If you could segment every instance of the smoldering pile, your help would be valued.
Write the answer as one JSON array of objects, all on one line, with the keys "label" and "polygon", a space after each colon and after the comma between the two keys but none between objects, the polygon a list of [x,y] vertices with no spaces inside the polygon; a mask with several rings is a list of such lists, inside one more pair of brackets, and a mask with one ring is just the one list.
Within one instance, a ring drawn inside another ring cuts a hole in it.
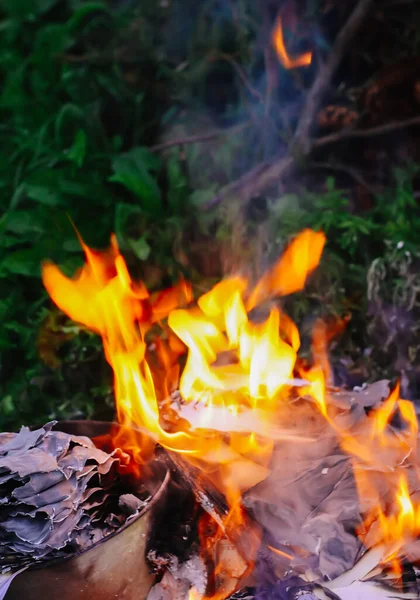
[{"label": "smoldering pile", "polygon": [[[268,478],[244,494],[243,504],[263,531],[263,539],[253,571],[246,586],[230,596],[230,600],[366,600],[394,598],[415,599],[420,597],[420,541],[406,542],[399,550],[400,571],[393,569],[380,542],[372,544],[372,536],[378,524],[374,521],[362,537],[355,533],[378,498],[359,497],[354,474],[354,463],[350,455],[342,448],[334,431],[318,410],[313,407],[313,399],[296,397],[288,426],[314,434],[316,441],[305,445],[291,443],[287,440],[276,443],[271,463],[271,472]],[[362,442],[368,417],[385,402],[391,389],[387,380],[348,391],[330,391],[329,396],[330,408],[347,428],[360,433]],[[150,600],[184,600],[190,596],[185,591],[192,587],[199,591],[204,575],[188,567],[195,557],[190,557],[187,563],[172,561],[162,582],[153,588],[149,596]],[[394,464],[395,458],[390,450],[383,471],[380,463],[362,466],[377,489],[381,501],[385,502],[392,490],[386,476],[386,472],[402,469],[410,480],[410,492],[413,499],[420,497],[420,485],[413,475],[417,461],[415,448]],[[389,424],[390,435],[400,436],[402,432],[397,422]]]},{"label": "smoldering pile", "polygon": [[[410,478],[412,499],[420,495],[420,484],[414,474],[417,461],[415,447],[404,454],[400,462],[388,448],[385,462],[364,464],[345,452],[333,430],[317,411],[308,414],[303,397],[294,405],[294,418],[300,423],[309,416],[310,422],[303,426],[315,434],[316,442],[306,447],[281,442],[277,444],[272,459],[272,471],[267,479],[247,493],[243,502],[264,529],[264,542],[254,572],[255,587],[240,591],[234,598],[244,598],[256,600],[327,600],[384,600],[388,598],[420,598],[420,542],[415,540],[402,546],[395,555],[401,563],[397,570],[385,559],[386,547],[379,542],[372,544],[372,534],[377,532],[378,522],[374,521],[365,529],[364,544],[356,531],[379,498],[384,502],[391,490],[386,473],[400,468]],[[349,391],[335,390],[328,394],[331,409],[336,409],[336,420],[347,428],[359,432],[362,444],[369,444],[366,426],[370,414],[383,405],[390,393],[390,383],[384,380]],[[366,471],[377,492],[379,497],[359,497],[355,479],[355,465]],[[390,433],[397,437],[402,433],[397,422],[389,425]]]},{"label": "smoldering pile", "polygon": [[1,507],[0,526],[0,598],[4,597],[13,576],[30,566],[72,556],[85,550],[116,531],[135,517],[147,502],[147,496],[141,498],[131,493],[122,485],[119,470],[129,463],[129,456],[118,449],[109,454],[101,450],[88,438],[52,430],[55,423],[51,422],[34,431],[24,427],[17,433],[0,433],[0,503]]}]

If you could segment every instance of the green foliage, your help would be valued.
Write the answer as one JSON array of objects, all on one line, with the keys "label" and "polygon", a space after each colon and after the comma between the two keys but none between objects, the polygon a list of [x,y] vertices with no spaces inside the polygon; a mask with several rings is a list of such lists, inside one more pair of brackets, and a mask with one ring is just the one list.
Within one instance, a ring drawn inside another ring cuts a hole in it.
[{"label": "green foliage", "polygon": [[[305,293],[296,295],[288,305],[292,316],[301,323],[310,315],[307,334],[311,330],[313,319],[318,315],[341,315],[349,311],[353,316],[345,337],[348,351],[354,350],[360,359],[361,348],[371,347],[370,377],[395,376],[395,357],[387,356],[386,367],[380,369],[377,348],[377,330],[381,327],[383,332],[395,329],[387,320],[389,316],[388,311],[397,310],[405,314],[417,307],[417,293],[418,285],[416,271],[420,258],[420,246],[417,232],[420,225],[420,216],[412,185],[418,172],[417,166],[394,170],[394,185],[377,195],[371,209],[359,214],[352,209],[351,191],[337,188],[333,178],[328,179],[322,192],[305,192],[299,195],[286,195],[270,204],[269,237],[274,240],[273,254],[278,252],[277,248],[289,237],[305,227],[323,230],[327,236],[327,245],[321,264]],[[373,320],[369,313],[369,306],[376,306]]]},{"label": "green foliage", "polygon": [[328,239],[328,247],[348,263],[367,264],[386,250],[386,245],[401,242],[412,249],[417,248],[419,243],[416,231],[420,224],[418,206],[413,194],[413,177],[419,171],[415,167],[407,169],[395,169],[394,174],[395,185],[377,196],[373,208],[358,215],[352,208],[349,190],[337,189],[333,178],[327,178],[324,192],[311,193],[307,191],[300,195],[287,195],[272,203],[270,209],[270,220],[274,219],[273,229],[282,236],[291,234],[305,227],[311,227],[325,232]]},{"label": "green foliage", "polygon": [[[104,360],[99,339],[63,317],[48,300],[40,278],[42,260],[51,259],[70,275],[83,263],[75,227],[89,246],[105,247],[114,231],[130,267],[136,266],[142,276],[150,269],[148,285],[162,284],[162,275],[175,277],[189,265],[182,240],[191,232],[191,248],[199,232],[206,231],[200,251],[210,263],[215,260],[206,243],[221,244],[232,234],[229,221],[216,228],[213,214],[196,219],[201,206],[252,163],[268,158],[266,145],[253,134],[234,135],[202,145],[192,144],[164,151],[163,158],[147,149],[157,144],[161,126],[180,125],[185,129],[174,137],[186,138],[210,131],[215,125],[211,118],[193,123],[195,114],[213,110],[223,123],[234,123],[250,114],[253,127],[269,129],[268,146],[286,133],[280,106],[287,101],[291,73],[282,72],[281,85],[268,102],[261,102],[260,82],[254,90],[255,75],[266,60],[259,38],[262,24],[258,3],[241,0],[232,6],[189,0],[167,3],[106,2],[77,0],[3,0],[0,6],[0,312],[0,430],[51,418],[81,415],[109,418],[112,414],[111,374]],[[270,205],[268,224],[264,231],[265,243],[274,256],[287,238],[306,226],[324,230],[328,238],[326,256],[307,293],[294,297],[294,314],[300,323],[320,307],[329,314],[352,310],[364,331],[368,274],[386,267],[375,261],[400,244],[414,256],[420,250],[417,235],[420,219],[412,187],[415,168],[395,171],[395,186],[377,197],[373,208],[361,215],[353,209],[350,190],[340,190],[330,178],[322,191],[285,196]],[[252,256],[253,247],[239,235],[232,242],[243,265]],[[405,289],[403,271],[386,265],[398,289]],[[307,16],[318,11],[318,2],[312,3]],[[235,228],[242,229],[235,211]],[[321,33],[318,47],[326,44]]]},{"label": "green foliage", "polygon": [[[109,389],[110,377],[91,379],[83,394],[73,388],[69,379],[75,364],[82,374],[101,353],[99,340],[73,335],[68,341],[65,329],[69,324],[59,324],[57,335],[65,336],[64,357],[53,374],[39,358],[39,331],[48,331],[51,339],[50,303],[43,289],[40,277],[42,260],[54,260],[70,275],[82,262],[80,247],[72,222],[88,245],[106,247],[111,233],[115,231],[123,250],[141,261],[148,259],[180,271],[171,253],[174,240],[191,215],[185,204],[188,190],[176,150],[165,163],[147,150],[151,132],[144,127],[153,109],[158,110],[154,96],[140,80],[131,85],[130,75],[113,57],[122,53],[137,15],[133,9],[109,11],[108,3],[76,0],[3,0],[0,10],[0,115],[0,284],[2,291],[0,302],[2,325],[0,332],[0,429],[56,416],[71,416],[81,411],[88,416],[93,413],[95,389],[102,385]],[[155,61],[148,44],[139,40],[135,53],[151,64]],[[159,121],[163,115],[157,111],[155,118]]]},{"label": "green foliage", "polygon": [[281,230],[285,229],[289,233],[303,227],[311,227],[315,229],[324,231],[330,243],[343,253],[343,252],[354,258],[366,236],[371,236],[377,227],[372,219],[367,218],[351,213],[349,197],[345,190],[336,189],[334,178],[327,178],[325,193],[314,193],[306,192],[300,197],[296,195],[288,195],[272,205],[272,211],[281,221]]}]

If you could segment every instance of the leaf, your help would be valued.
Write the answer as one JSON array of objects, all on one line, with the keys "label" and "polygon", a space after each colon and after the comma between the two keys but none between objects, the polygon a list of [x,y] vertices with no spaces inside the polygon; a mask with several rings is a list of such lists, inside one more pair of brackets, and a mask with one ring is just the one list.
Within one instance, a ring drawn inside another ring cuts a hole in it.
[{"label": "leaf", "polygon": [[63,132],[64,125],[70,121],[73,126],[75,121],[80,122],[84,122],[84,114],[82,109],[74,104],[70,103],[66,103],[59,111],[55,121],[54,128],[56,141],[59,143]]},{"label": "leaf", "polygon": [[2,413],[7,415],[12,414],[15,409],[15,407],[12,396],[11,395],[7,395],[2,398],[2,399],[0,403],[0,409]]},{"label": "leaf", "polygon": [[161,194],[156,180],[151,173],[157,170],[160,165],[160,161],[145,149],[141,148],[134,148],[129,152],[120,155],[114,158],[112,165],[114,175],[108,181],[120,183],[139,198],[145,211],[154,216],[159,216],[162,212]]},{"label": "leaf", "polygon": [[0,263],[0,277],[6,277],[10,274],[20,275],[34,277],[40,277],[41,272],[40,268],[41,258],[37,252],[31,249],[20,249],[7,255]]},{"label": "leaf", "polygon": [[68,159],[76,164],[80,168],[83,164],[86,155],[87,139],[86,135],[83,129],[79,129],[76,135],[72,146],[67,154]]},{"label": "leaf", "polygon": [[66,26],[57,24],[52,24],[40,28],[36,37],[33,50],[31,57],[31,61],[44,71],[46,69],[52,70],[52,65],[48,65],[48,61],[64,52],[70,44],[70,40],[68,34],[68,30]]},{"label": "leaf", "polygon": [[0,106],[10,109],[18,113],[25,110],[27,104],[27,100],[24,88],[24,82],[28,64],[28,60],[26,59],[21,62],[18,67],[5,69],[4,78],[2,85],[0,97]]},{"label": "leaf", "polygon": [[[67,175],[63,173],[57,182],[59,190],[64,194],[74,197],[75,196],[92,199],[95,197],[95,193],[96,189],[93,190],[91,184],[75,180],[69,179]],[[101,195],[101,202],[104,202],[104,197],[105,196]]]},{"label": "leaf", "polygon": [[124,203],[119,203],[116,208],[115,215],[115,220],[114,227],[116,236],[121,247],[127,246],[128,243],[126,239],[126,224],[128,219],[134,216],[144,214],[142,210],[139,206],[132,205]]},{"label": "leaf", "polygon": [[80,242],[80,241],[75,235],[74,237],[64,240],[62,246],[63,250],[67,252],[73,253],[75,252],[80,253],[82,249]]},{"label": "leaf", "polygon": [[61,206],[65,204],[64,200],[60,194],[46,186],[26,184],[27,196],[33,200],[45,205],[50,206]]},{"label": "leaf", "polygon": [[12,235],[6,235],[2,234],[4,235],[0,235],[0,248],[6,249],[15,247],[19,245],[22,241],[22,239]]},{"label": "leaf", "polygon": [[326,187],[329,193],[330,192],[336,191],[335,186],[335,178],[331,176],[328,176],[326,180]]},{"label": "leaf", "polygon": [[81,25],[82,22],[89,16],[95,13],[99,12],[103,12],[109,15],[108,6],[103,2],[84,2],[82,6],[74,13],[67,23],[69,30],[73,30]]},{"label": "leaf", "polygon": [[139,260],[144,261],[149,257],[151,251],[151,247],[147,241],[145,236],[143,236],[137,240],[130,238],[128,239],[128,243],[130,247],[135,255]]},{"label": "leaf", "polygon": [[168,183],[168,192],[167,196],[169,205],[173,213],[178,214],[183,212],[187,198],[187,180],[182,170],[179,159],[176,155],[169,160],[167,165]]},{"label": "leaf", "polygon": [[59,267],[63,272],[66,275],[70,277],[73,276],[76,271],[83,266],[83,259],[80,254],[76,256],[69,256],[65,259],[59,263]]},{"label": "leaf", "polygon": [[20,19],[26,19],[45,12],[54,6],[59,0],[3,0],[2,5],[2,9],[10,15]]},{"label": "leaf", "polygon": [[21,183],[15,190],[10,201],[9,209],[14,210],[26,196],[26,187],[24,183]]},{"label": "leaf", "polygon": [[95,185],[89,179],[88,174],[79,171],[77,179],[72,177],[73,168],[67,163],[64,168],[57,168],[53,169],[41,168],[33,172],[25,181],[28,192],[28,196],[42,204],[53,206],[75,205],[75,196],[85,199],[91,200],[100,198],[101,203],[103,204],[105,197],[102,184]]},{"label": "leaf", "polygon": [[195,190],[189,197],[190,202],[195,206],[200,207],[206,204],[215,196],[216,192],[216,186],[211,187],[199,190]]},{"label": "leaf", "polygon": [[44,216],[37,211],[22,210],[20,211],[13,211],[5,214],[5,224],[4,226],[5,230],[18,235],[24,235],[29,233],[34,234],[41,234],[45,232],[46,228],[46,220]]},{"label": "leaf", "polygon": [[115,152],[119,152],[121,149],[123,144],[123,140],[121,136],[119,135],[115,135],[112,140],[112,145]]},{"label": "leaf", "polygon": [[165,112],[162,118],[162,126],[166,126],[170,124],[175,119],[179,112],[179,107],[177,106],[172,106]]}]

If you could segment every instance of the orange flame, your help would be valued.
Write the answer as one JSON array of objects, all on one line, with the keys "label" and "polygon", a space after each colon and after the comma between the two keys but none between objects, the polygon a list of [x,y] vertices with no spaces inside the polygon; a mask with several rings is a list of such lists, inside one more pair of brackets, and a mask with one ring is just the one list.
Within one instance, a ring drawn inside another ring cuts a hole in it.
[{"label": "orange flame", "polygon": [[280,18],[278,18],[273,32],[273,43],[280,61],[287,70],[310,65],[312,61],[312,52],[308,52],[304,53],[298,57],[292,58],[289,55],[286,49],[284,39],[282,23]]},{"label": "orange flame", "polygon": [[[420,504],[414,505],[410,497],[407,478],[404,470],[410,465],[406,461],[410,456],[415,457],[418,433],[418,424],[414,405],[409,401],[400,399],[400,387],[399,382],[382,404],[372,410],[367,416],[363,426],[357,425],[357,431],[352,431],[341,425],[327,414],[327,388],[325,382],[325,349],[316,335],[314,339],[315,348],[322,349],[320,356],[322,366],[317,365],[302,375],[311,383],[306,387],[301,389],[301,393],[311,395],[322,413],[338,436],[341,446],[353,459],[353,470],[359,495],[362,505],[366,504],[366,517],[364,523],[358,530],[359,536],[368,548],[381,543],[384,547],[384,562],[390,562],[395,574],[402,573],[397,553],[420,534]],[[390,491],[385,498],[376,486],[381,482],[385,482]],[[397,430],[392,427],[392,421],[398,414],[400,426]],[[379,473],[379,480],[371,476],[375,472]],[[417,476],[417,463],[413,464]],[[318,326],[318,334],[323,329]],[[328,374],[330,369],[328,364],[326,370]]]},{"label": "orange flame", "polygon": [[325,235],[321,232],[316,232],[309,229],[305,229],[293,240],[286,250],[282,257],[261,279],[251,294],[247,302],[247,309],[250,310],[267,299],[274,296],[285,296],[303,289],[308,275],[318,266],[326,241]]},{"label": "orange flame", "polygon": [[[410,402],[399,398],[400,386],[398,383],[386,400],[378,407],[370,412],[365,421],[365,426],[358,429],[357,433],[343,432],[341,444],[344,450],[366,464],[380,468],[395,464],[402,464],[407,456],[415,450],[418,432],[418,424],[414,405]],[[391,421],[398,413],[405,429],[396,432],[391,426]]]},{"label": "orange flame", "polygon": [[407,479],[401,474],[396,495],[398,513],[390,516],[385,515],[381,509],[379,509],[379,515],[381,534],[382,540],[389,544],[396,542],[400,545],[402,540],[406,541],[411,539],[415,539],[420,533],[420,505],[414,506],[410,497]]},{"label": "orange flame", "polygon": [[[114,372],[118,419],[124,426],[125,436],[131,430],[145,429],[153,439],[172,451],[183,453],[187,460],[200,467],[227,498],[231,510],[224,522],[224,532],[234,538],[247,521],[240,501],[242,492],[266,478],[273,444],[267,432],[277,414],[277,407],[293,384],[293,372],[300,341],[297,329],[293,322],[277,308],[272,308],[264,322],[255,323],[249,317],[249,311],[263,301],[301,289],[320,258],[325,241],[324,234],[306,230],[293,241],[277,264],[261,280],[252,291],[246,278],[233,277],[219,283],[190,309],[186,307],[191,301],[191,288],[185,281],[168,291],[150,295],[143,284],[133,283],[113,235],[110,249],[103,253],[94,252],[83,244],[87,263],[74,279],[66,278],[55,265],[45,264],[43,268],[43,282],[53,301],[69,316],[102,336],[106,357]],[[168,317],[167,325],[163,324],[163,335],[154,346],[160,351],[151,359],[146,336],[153,325]],[[150,452],[150,443],[139,444],[138,431],[130,441],[125,437],[124,446],[130,443],[136,460],[143,463]],[[166,395],[178,386],[183,402],[178,417],[165,407]],[[187,360],[179,383],[177,361],[185,347],[187,351]],[[189,404],[192,409],[199,407],[199,418],[187,420],[186,415]],[[254,542],[251,554],[257,552],[258,542]],[[248,414],[253,417],[241,421]],[[259,539],[257,531],[254,540]]]},{"label": "orange flame", "polygon": [[[295,385],[301,385],[301,394],[311,396],[322,414],[336,433],[344,450],[353,458],[355,476],[360,498],[376,496],[376,505],[368,508],[365,529],[376,521],[380,530],[368,540],[363,530],[358,533],[367,545],[380,542],[389,546],[389,560],[396,561],[396,551],[420,532],[420,506],[414,506],[410,498],[408,482],[401,473],[407,459],[415,454],[418,431],[415,409],[410,402],[400,399],[398,385],[383,403],[368,414],[362,427],[356,431],[339,423],[329,409],[328,388],[331,379],[326,343],[345,326],[346,318],[329,328],[318,322],[314,328],[313,345],[315,365],[305,369],[296,362],[300,339],[296,324],[276,306],[261,306],[276,297],[291,294],[303,288],[308,276],[318,265],[325,243],[324,233],[305,230],[290,243],[280,260],[252,288],[245,277],[231,277],[217,284],[192,306],[192,287],[183,280],[168,290],[150,294],[143,283],[133,282],[113,235],[109,251],[95,252],[82,243],[87,262],[74,279],[67,278],[52,264],[43,265],[43,282],[52,299],[69,317],[101,335],[106,358],[113,370],[118,420],[124,426],[115,442],[131,452],[138,469],[149,459],[156,443],[184,455],[185,459],[200,469],[225,496],[229,506],[229,513],[213,534],[202,535],[202,548],[205,555],[220,547],[215,570],[216,587],[206,599],[222,600],[232,593],[239,577],[250,570],[260,542],[260,532],[247,515],[241,503],[241,493],[267,478],[275,436],[297,439],[279,427],[281,414]],[[376,491],[367,469],[386,471],[396,512],[392,511]],[[235,568],[228,566],[225,540],[234,544],[240,554]],[[266,310],[265,318],[257,322],[250,314],[257,307]],[[404,426],[397,431],[391,426],[396,415]],[[179,358],[184,354],[187,358],[181,374]],[[170,394],[179,389],[178,407]],[[196,590],[190,590],[190,600],[200,597]],[[153,345],[148,342],[153,327]],[[295,372],[304,379],[294,380]]]},{"label": "orange flame", "polygon": [[[418,479],[417,456],[418,423],[414,405],[409,401],[400,398],[400,386],[399,382],[384,401],[370,411],[363,422],[357,422],[355,427],[345,425],[338,419],[328,414],[328,382],[332,377],[327,352],[327,344],[333,336],[342,331],[350,317],[346,317],[329,325],[318,320],[314,325],[312,345],[315,364],[311,369],[299,368],[300,375],[309,383],[300,390],[301,394],[311,396],[315,401],[318,408],[336,434],[343,450],[352,457],[354,474],[362,510],[365,514],[365,521],[358,529],[358,535],[368,548],[381,543],[384,548],[384,562],[389,562],[396,576],[401,575],[402,571],[397,555],[401,549],[420,535],[420,503],[414,506],[410,496],[406,472],[411,457],[414,475]],[[393,427],[393,422],[397,418],[399,423],[398,428]],[[385,486],[389,491],[384,497],[384,491],[379,489]]]},{"label": "orange flame", "polygon": [[[354,472],[360,498],[369,499],[373,506],[369,507],[364,525],[359,530],[360,537],[368,547],[380,543],[384,544],[386,551],[385,560],[392,562],[395,571],[398,564],[397,555],[403,546],[412,541],[420,534],[420,504],[414,506],[410,497],[408,482],[405,471],[409,464],[407,460],[414,457],[417,443],[418,424],[413,403],[399,398],[400,387],[398,383],[385,401],[368,415],[366,427],[357,432],[357,436],[346,432],[342,438],[342,447],[354,457]],[[385,480],[389,491],[385,496],[376,489],[372,473],[376,470],[383,474],[378,481]],[[392,425],[392,421],[398,414],[401,426],[396,430]]]}]

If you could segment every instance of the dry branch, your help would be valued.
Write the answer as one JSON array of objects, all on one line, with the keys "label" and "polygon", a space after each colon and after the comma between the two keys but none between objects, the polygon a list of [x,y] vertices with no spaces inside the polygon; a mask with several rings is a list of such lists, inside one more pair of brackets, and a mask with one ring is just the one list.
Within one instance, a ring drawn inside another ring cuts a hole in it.
[{"label": "dry branch", "polygon": [[361,174],[358,169],[338,163],[318,162],[310,162],[310,167],[317,169],[322,169],[345,173],[361,186],[370,192],[370,193],[374,194],[378,191],[366,181]]},{"label": "dry branch", "polygon": [[[202,207],[204,211],[210,210],[219,204],[226,197],[236,193],[244,194],[245,192],[249,198],[255,191],[256,188],[261,189],[265,187],[266,183],[264,175],[271,166],[275,168],[276,164],[280,171],[277,177],[284,175],[281,170],[286,167],[286,159],[284,159],[261,163],[243,176],[242,177],[223,188],[219,194],[215,196]],[[293,160],[290,165],[291,167],[293,164]]]},{"label": "dry branch", "polygon": [[314,146],[318,147],[352,138],[369,138],[392,133],[401,129],[405,129],[413,126],[420,125],[420,116],[417,116],[410,119],[398,121],[393,121],[386,124],[366,129],[350,129],[324,136],[314,142]]},{"label": "dry branch", "polygon": [[148,149],[152,152],[158,153],[177,146],[182,146],[197,143],[210,141],[222,137],[226,137],[240,133],[250,126],[249,121],[230,128],[222,130],[214,131],[208,133],[189,136],[181,138],[171,139],[151,147]]},{"label": "dry branch", "polygon": [[208,514],[223,528],[222,518],[228,513],[228,509],[226,501],[224,497],[215,487],[199,468],[195,467],[176,452],[172,452],[163,448],[159,448],[160,455],[174,475],[190,489],[192,490],[197,501]]},{"label": "dry branch", "polygon": [[[223,188],[219,194],[213,198],[202,207],[204,211],[212,209],[233,193],[240,194],[247,198],[278,182],[283,177],[290,174],[298,166],[296,157],[292,155],[288,155],[285,157],[275,159],[261,163],[241,178]],[[371,138],[414,126],[420,125],[420,116],[402,121],[395,121],[387,124],[366,129],[351,129],[327,135],[317,139],[312,144],[311,150],[317,149],[353,138]],[[301,161],[307,161],[309,155],[301,157]]]},{"label": "dry branch", "polygon": [[247,198],[289,174],[295,166],[297,157],[300,156],[303,160],[308,158],[311,149],[334,141],[334,135],[312,141],[310,137],[314,121],[320,104],[330,85],[332,78],[341,62],[351,40],[359,29],[374,0],[359,0],[354,10],[338,35],[333,48],[328,58],[321,68],[309,92],[291,143],[288,155],[282,158],[262,163],[235,182],[227,186],[216,196],[203,206],[204,211],[211,209],[217,205],[225,198],[235,193],[244,194]]},{"label": "dry branch", "polygon": [[316,78],[309,92],[294,135],[292,146],[299,148],[301,152],[305,155],[309,153],[311,144],[310,136],[315,118],[322,100],[330,85],[332,79],[348,47],[351,40],[359,29],[374,0],[360,0],[346,23],[338,35],[333,48],[326,62],[322,65]]}]

